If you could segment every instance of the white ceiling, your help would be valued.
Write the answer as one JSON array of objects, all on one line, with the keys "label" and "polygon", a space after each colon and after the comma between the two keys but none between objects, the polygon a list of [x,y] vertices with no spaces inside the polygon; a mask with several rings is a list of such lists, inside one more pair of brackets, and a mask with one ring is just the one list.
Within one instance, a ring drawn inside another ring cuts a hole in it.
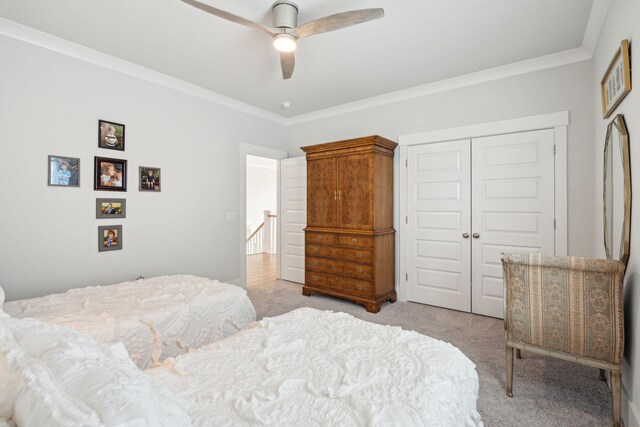
[{"label": "white ceiling", "polygon": [[[296,52],[296,70],[291,80],[282,81],[278,55],[264,33],[219,19],[176,0],[0,0],[0,16],[7,19],[123,59],[283,116],[291,117],[478,71],[580,47],[585,33],[593,0],[298,0],[300,24],[326,15],[359,8],[384,7],[386,18],[302,40]],[[216,7],[255,21],[271,26],[270,6],[273,0],[201,0]],[[292,101],[293,107],[286,112],[279,107],[283,101]]]}]

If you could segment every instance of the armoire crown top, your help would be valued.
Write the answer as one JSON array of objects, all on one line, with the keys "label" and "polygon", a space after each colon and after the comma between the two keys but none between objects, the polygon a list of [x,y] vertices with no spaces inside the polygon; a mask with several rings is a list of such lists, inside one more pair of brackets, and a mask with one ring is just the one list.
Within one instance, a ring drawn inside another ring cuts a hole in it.
[{"label": "armoire crown top", "polygon": [[390,140],[377,135],[370,136],[339,141],[308,146],[302,147],[301,148],[306,154],[319,153],[326,151],[332,151],[342,149],[347,149],[370,146],[376,146],[393,151],[398,144]]}]

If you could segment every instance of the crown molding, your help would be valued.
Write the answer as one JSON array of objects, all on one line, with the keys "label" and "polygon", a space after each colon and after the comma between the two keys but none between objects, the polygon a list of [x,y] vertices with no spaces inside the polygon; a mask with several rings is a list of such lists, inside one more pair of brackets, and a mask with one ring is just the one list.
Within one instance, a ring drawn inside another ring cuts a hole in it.
[{"label": "crown molding", "polygon": [[582,47],[580,47],[531,59],[460,76],[386,94],[306,114],[291,117],[286,120],[285,125],[289,126],[317,120],[379,106],[403,101],[424,96],[502,79],[580,62],[592,59],[592,54]]},{"label": "crown molding", "polygon": [[588,51],[592,56],[593,54],[598,40],[612,0],[593,0],[593,2],[583,40],[582,47]]},{"label": "crown molding", "polygon": [[248,104],[176,78],[84,46],[0,17],[0,34],[12,38],[106,68],[166,87],[186,94],[212,102],[225,107],[283,125],[285,121],[284,117],[252,105]]},{"label": "crown molding", "polygon": [[286,126],[291,126],[375,107],[399,102],[429,95],[562,66],[584,61],[591,59],[605,19],[612,0],[594,0],[581,47],[455,77],[352,102],[304,114],[286,117],[223,95],[196,85],[130,62],[0,17],[0,34],[60,53],[169,88],[263,119]]}]

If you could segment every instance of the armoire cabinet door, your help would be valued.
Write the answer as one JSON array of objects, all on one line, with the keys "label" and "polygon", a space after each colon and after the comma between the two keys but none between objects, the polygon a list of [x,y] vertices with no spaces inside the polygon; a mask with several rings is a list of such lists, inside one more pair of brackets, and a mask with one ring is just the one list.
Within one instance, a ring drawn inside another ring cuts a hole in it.
[{"label": "armoire cabinet door", "polygon": [[308,160],[307,167],[307,192],[314,196],[307,199],[307,226],[316,227],[336,227],[337,221],[337,210],[336,206],[337,202],[337,179],[336,158],[322,158],[318,159]]},{"label": "armoire cabinet door", "polygon": [[356,154],[338,157],[338,227],[348,229],[373,229],[373,154]]}]

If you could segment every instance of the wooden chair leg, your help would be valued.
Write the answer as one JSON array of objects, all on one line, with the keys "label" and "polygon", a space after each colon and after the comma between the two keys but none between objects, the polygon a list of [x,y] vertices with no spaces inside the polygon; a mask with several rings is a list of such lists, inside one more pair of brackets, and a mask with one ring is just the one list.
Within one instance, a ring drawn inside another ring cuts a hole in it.
[{"label": "wooden chair leg", "polygon": [[506,388],[506,393],[508,397],[513,397],[512,389],[513,383],[513,368],[514,348],[506,345],[506,365],[507,369]]},{"label": "wooden chair leg", "polygon": [[516,359],[522,359],[521,353],[521,349],[517,348],[519,349],[515,349],[515,355]]},{"label": "wooden chair leg", "polygon": [[613,427],[622,427],[621,416],[621,372],[614,372],[610,371],[611,377],[612,398],[613,410]]},{"label": "wooden chair leg", "polygon": [[600,369],[599,372],[599,379],[602,381],[606,381],[606,373],[605,369]]}]

